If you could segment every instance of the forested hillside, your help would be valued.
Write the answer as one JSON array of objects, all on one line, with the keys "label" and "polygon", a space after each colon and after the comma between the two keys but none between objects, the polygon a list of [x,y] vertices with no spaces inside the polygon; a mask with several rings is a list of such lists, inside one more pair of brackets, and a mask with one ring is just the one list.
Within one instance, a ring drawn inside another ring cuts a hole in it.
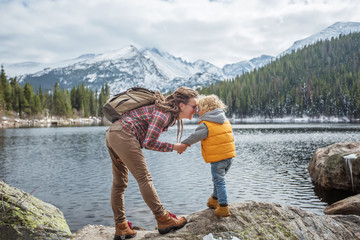
[{"label": "forested hillside", "polygon": [[[305,116],[314,117],[346,117],[351,119],[360,119],[360,33],[354,33],[334,39],[319,42],[281,57],[262,68],[244,74],[233,79],[229,79],[198,91],[203,94],[217,94],[228,106],[228,115],[241,118],[252,117],[280,118],[285,117],[301,117]],[[35,89],[28,83],[23,87],[19,85],[16,78],[7,79],[4,69],[2,67],[0,78],[0,110],[17,112],[20,117],[41,116],[54,115],[58,116],[75,117],[102,116],[102,106],[111,93],[107,84],[97,92],[82,84],[69,90],[61,89],[57,83],[52,90],[45,92],[41,89]]]},{"label": "forested hillside", "polygon": [[34,89],[28,82],[23,87],[17,82],[17,78],[11,78],[8,80],[6,76],[5,71],[2,66],[0,76],[0,111],[5,111],[10,115],[15,112],[20,118],[40,118],[50,116],[73,117],[103,116],[102,111],[102,106],[106,101],[110,94],[108,85],[103,86],[99,92],[92,90],[83,83],[82,84],[72,88],[71,91],[60,88],[58,83],[55,83],[54,87],[49,91],[43,91],[40,85],[40,89]]},{"label": "forested hillside", "polygon": [[283,56],[264,67],[237,77],[199,90],[203,94],[217,94],[228,106],[228,116],[234,115],[241,118],[259,116],[269,118],[278,118],[290,116],[295,117],[301,117],[305,115],[311,117],[329,116],[340,117],[347,117],[351,119],[360,119],[360,33],[354,33],[334,39],[319,42],[292,53]]}]

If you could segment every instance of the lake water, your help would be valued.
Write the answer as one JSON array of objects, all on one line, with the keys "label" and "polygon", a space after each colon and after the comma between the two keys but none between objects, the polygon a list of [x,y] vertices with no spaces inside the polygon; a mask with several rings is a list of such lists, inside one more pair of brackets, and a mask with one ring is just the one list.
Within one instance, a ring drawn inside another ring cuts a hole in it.
[{"label": "lake water", "polygon": [[[34,195],[43,201],[53,204],[63,212],[73,233],[87,224],[114,226],[110,203],[110,192],[112,180],[111,164],[105,143],[105,126],[92,127],[27,128],[19,129],[0,129],[0,177],[10,185],[21,189]],[[237,156],[227,176],[228,197],[230,202],[243,201],[255,201],[274,202],[284,205],[293,205],[321,215],[328,204],[348,196],[345,192],[326,192],[313,186],[307,170],[308,163],[316,149],[338,142],[360,141],[360,124],[243,124],[233,125]],[[176,214],[188,214],[206,208],[206,201],[213,191],[209,164],[205,164],[201,156],[199,142],[180,155],[175,152],[163,153],[145,150],[144,152],[156,189],[165,208]],[[133,224],[149,229],[154,229],[157,223],[142,199],[136,181],[130,175],[128,187],[125,193],[126,215]],[[176,142],[176,126],[161,136],[161,141]],[[196,127],[196,125],[185,125],[184,136],[188,136]]]}]

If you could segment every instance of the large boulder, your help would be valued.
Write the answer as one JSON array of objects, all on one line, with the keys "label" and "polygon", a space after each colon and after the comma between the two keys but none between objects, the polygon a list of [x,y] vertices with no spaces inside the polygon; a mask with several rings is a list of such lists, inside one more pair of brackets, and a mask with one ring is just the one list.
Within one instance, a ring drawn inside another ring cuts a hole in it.
[{"label": "large boulder", "polygon": [[[230,204],[229,208],[232,215],[226,218],[219,218],[215,216],[213,209],[206,209],[187,216],[188,224],[181,229],[161,236],[157,231],[139,231],[134,240],[141,239],[157,239],[168,240],[173,239],[177,240],[184,239],[218,239],[234,239],[234,237],[241,239],[324,239],[332,240],[345,239],[360,239],[360,216],[352,215],[317,215],[296,207],[288,206],[282,206],[273,203],[255,202],[239,202]],[[87,226],[72,237],[72,240],[102,240],[111,239],[115,231],[113,227],[95,226]]]},{"label": "large boulder", "polygon": [[343,200],[336,202],[327,207],[324,211],[325,214],[334,215],[336,214],[347,215],[351,214],[360,216],[360,194],[357,194],[357,195],[343,199]]},{"label": "large boulder", "polygon": [[308,167],[309,174],[315,183],[326,189],[336,189],[355,192],[356,193],[360,193],[360,142],[349,142],[347,143],[337,143],[317,150],[313,155]]},{"label": "large boulder", "polygon": [[52,205],[44,202],[29,194],[17,188],[11,187],[2,181],[0,181],[0,239],[13,240],[24,239],[28,240],[37,239],[66,239],[70,237],[71,232],[61,211]]}]

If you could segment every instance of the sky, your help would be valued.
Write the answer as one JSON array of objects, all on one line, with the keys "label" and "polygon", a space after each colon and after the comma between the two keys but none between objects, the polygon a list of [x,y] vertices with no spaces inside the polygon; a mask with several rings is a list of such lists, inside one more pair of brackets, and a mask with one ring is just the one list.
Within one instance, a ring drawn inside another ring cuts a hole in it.
[{"label": "sky", "polygon": [[146,47],[154,47],[190,62],[202,59],[220,67],[224,65],[254,58],[264,54],[276,56],[290,47],[296,41],[310,36],[337,22],[360,22],[360,0],[192,0],[35,0],[0,0],[0,64],[7,64],[25,62],[55,63],[89,53],[100,54],[124,48],[132,45],[140,49]]}]

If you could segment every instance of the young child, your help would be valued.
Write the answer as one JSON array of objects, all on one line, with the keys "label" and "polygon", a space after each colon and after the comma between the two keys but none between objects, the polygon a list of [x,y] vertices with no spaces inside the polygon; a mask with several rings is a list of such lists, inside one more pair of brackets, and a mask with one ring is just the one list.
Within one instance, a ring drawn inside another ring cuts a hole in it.
[{"label": "young child", "polygon": [[229,169],[235,156],[235,146],[233,138],[232,126],[225,116],[225,112],[226,107],[216,95],[211,95],[207,96],[199,96],[198,104],[200,120],[199,125],[189,137],[181,142],[189,146],[201,140],[201,147],[202,155],[206,163],[211,163],[211,168],[212,178],[214,185],[213,195],[208,199],[207,206],[210,208],[215,208],[215,215],[221,217],[226,217],[230,216],[227,197],[225,180],[225,176]]}]

